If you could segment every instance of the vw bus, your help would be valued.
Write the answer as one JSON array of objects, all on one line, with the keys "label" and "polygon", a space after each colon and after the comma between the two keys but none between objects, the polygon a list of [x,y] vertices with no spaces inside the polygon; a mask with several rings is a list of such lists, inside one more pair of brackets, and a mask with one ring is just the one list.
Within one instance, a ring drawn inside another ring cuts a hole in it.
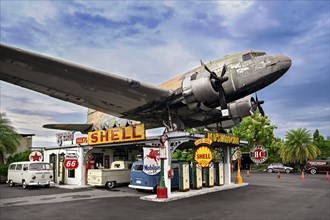
[{"label": "vw bus", "polygon": [[[159,183],[160,176],[160,172],[154,175],[150,175],[143,172],[143,162],[142,160],[138,160],[133,163],[131,170],[130,179],[130,183],[129,187],[135,189],[139,191],[145,190],[147,191],[151,191],[154,193],[158,192],[157,191],[157,187]],[[179,161],[172,161],[171,166],[172,173],[171,184],[172,187],[178,187],[179,185]]]},{"label": "vw bus", "polygon": [[23,162],[19,162],[11,163],[8,168],[8,170],[7,183],[12,187],[16,185],[21,185],[24,189],[28,187],[33,185],[40,186],[44,186],[48,188],[52,182],[53,179],[52,168],[50,164],[46,162],[39,162],[35,161],[33,162],[29,161],[25,161]]}]

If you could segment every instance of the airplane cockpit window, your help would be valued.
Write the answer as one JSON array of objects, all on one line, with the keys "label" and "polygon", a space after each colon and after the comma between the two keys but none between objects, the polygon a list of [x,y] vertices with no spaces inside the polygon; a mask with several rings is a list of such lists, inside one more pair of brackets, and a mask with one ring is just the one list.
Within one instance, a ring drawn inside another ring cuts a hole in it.
[{"label": "airplane cockpit window", "polygon": [[242,62],[247,61],[249,60],[253,58],[252,57],[251,53],[247,53],[249,54],[244,54],[242,58],[244,58],[242,60],[244,61]]},{"label": "airplane cockpit window", "polygon": [[243,62],[246,61],[253,59],[255,57],[262,56],[266,54],[265,52],[250,52],[248,53],[243,55],[242,58]]}]

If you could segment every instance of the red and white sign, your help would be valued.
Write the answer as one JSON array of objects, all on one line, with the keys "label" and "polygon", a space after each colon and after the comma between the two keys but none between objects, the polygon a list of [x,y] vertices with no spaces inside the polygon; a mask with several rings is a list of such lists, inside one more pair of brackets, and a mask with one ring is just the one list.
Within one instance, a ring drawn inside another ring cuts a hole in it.
[{"label": "red and white sign", "polygon": [[76,144],[87,144],[87,137],[79,137],[77,138],[76,139]]},{"label": "red and white sign", "polygon": [[250,157],[253,162],[258,163],[262,163],[267,160],[268,154],[267,149],[263,146],[262,146],[258,145],[260,146],[255,146],[250,152]]},{"label": "red and white sign", "polygon": [[72,170],[78,168],[79,165],[78,160],[77,158],[66,158],[64,161],[64,167],[67,169]]},{"label": "red and white sign", "polygon": [[38,151],[34,151],[30,153],[29,158],[30,161],[43,161],[43,157],[42,153],[41,153]]},{"label": "red and white sign", "polygon": [[160,171],[160,166],[159,162],[160,160],[159,156],[160,152],[159,148],[145,148],[147,147],[143,148],[144,152],[143,167],[143,172],[149,175],[155,175],[159,173]]}]

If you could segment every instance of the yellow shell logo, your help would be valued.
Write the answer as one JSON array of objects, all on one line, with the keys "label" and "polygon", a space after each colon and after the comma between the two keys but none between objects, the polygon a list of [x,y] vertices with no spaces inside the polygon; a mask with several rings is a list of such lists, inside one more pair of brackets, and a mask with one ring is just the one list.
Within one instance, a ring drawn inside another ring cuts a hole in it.
[{"label": "yellow shell logo", "polygon": [[197,149],[194,156],[195,161],[197,162],[199,166],[204,167],[208,167],[210,162],[213,160],[213,156],[212,152],[210,148],[206,146],[202,146]]}]

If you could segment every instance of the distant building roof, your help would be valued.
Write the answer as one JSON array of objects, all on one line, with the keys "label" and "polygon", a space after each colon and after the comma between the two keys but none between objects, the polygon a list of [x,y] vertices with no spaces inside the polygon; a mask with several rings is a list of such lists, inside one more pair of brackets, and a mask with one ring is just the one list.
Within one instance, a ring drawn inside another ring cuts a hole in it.
[{"label": "distant building roof", "polygon": [[35,136],[35,134],[18,134],[23,137]]}]

